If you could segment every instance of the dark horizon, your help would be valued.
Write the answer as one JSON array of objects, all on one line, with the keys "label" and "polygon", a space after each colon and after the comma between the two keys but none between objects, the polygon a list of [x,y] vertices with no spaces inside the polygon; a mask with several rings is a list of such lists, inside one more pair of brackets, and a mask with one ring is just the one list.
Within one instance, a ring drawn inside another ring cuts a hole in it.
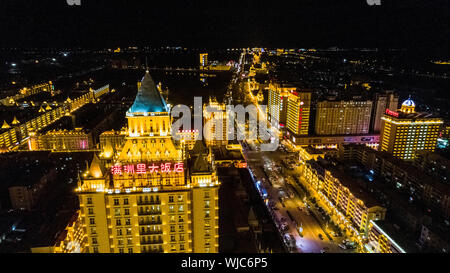
[{"label": "dark horizon", "polygon": [[68,6],[65,0],[45,0],[39,1],[11,0],[0,0],[0,47],[17,47],[21,48],[36,47],[83,47],[94,48],[124,46],[175,46],[205,48],[247,47],[318,48],[326,48],[335,46],[343,48],[405,48],[417,50],[429,50],[445,52],[449,45],[450,29],[448,14],[450,14],[450,2],[443,0],[428,1],[416,0],[381,1],[382,6],[369,6],[365,0],[311,0],[292,2],[278,2],[270,3],[251,1],[241,3],[233,1],[217,2],[181,2],[168,1],[161,3],[130,1],[81,0],[81,6]]}]

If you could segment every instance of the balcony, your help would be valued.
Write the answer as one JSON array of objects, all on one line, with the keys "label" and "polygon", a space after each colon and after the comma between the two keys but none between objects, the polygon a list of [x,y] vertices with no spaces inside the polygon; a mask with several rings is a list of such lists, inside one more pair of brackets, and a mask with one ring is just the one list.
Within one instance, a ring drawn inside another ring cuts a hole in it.
[{"label": "balcony", "polygon": [[146,210],[148,211],[143,210],[139,210],[138,213],[139,216],[154,215],[161,215],[162,212],[159,210]]},{"label": "balcony", "polygon": [[164,253],[164,251],[162,247],[158,248],[160,249],[142,249],[141,253]]},{"label": "balcony", "polygon": [[162,223],[162,221],[160,220],[158,221],[139,221],[139,225],[161,225]]},{"label": "balcony", "polygon": [[159,240],[141,240],[140,244],[143,245],[156,245],[163,244],[163,240],[161,239]]},{"label": "balcony", "polygon": [[161,200],[138,200],[137,204],[140,206],[145,205],[161,205]]},{"label": "balcony", "polygon": [[139,234],[142,236],[145,235],[158,235],[163,233],[163,231],[161,230],[147,230],[143,231],[141,229]]}]

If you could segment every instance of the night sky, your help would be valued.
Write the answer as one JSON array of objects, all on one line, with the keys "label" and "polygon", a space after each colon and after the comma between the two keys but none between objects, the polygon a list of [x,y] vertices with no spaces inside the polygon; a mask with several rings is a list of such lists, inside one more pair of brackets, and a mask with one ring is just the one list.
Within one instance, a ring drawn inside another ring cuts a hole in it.
[{"label": "night sky", "polygon": [[80,7],[68,6],[65,0],[0,0],[0,47],[108,47],[133,45],[203,47],[241,47],[245,46],[280,47],[386,47],[441,50],[448,52],[450,35],[450,0],[382,0],[382,6],[368,6],[365,0],[325,0],[269,1],[236,1],[220,0],[200,1],[186,0],[182,1],[104,0],[83,0]]}]

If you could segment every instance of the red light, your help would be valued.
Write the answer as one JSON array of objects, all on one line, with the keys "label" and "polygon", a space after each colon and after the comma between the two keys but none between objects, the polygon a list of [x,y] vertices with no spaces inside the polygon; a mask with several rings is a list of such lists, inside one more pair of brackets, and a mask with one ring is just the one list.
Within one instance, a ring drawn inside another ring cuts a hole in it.
[{"label": "red light", "polygon": [[386,114],[387,114],[394,117],[399,117],[399,113],[394,111],[389,110],[391,109],[386,109]]}]

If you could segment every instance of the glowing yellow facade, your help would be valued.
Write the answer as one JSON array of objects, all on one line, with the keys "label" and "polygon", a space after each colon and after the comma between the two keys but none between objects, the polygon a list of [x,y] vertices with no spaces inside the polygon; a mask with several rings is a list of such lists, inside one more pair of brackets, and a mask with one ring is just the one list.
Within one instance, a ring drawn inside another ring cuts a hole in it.
[{"label": "glowing yellow facade", "polygon": [[171,119],[168,108],[147,71],[134,104],[127,113],[128,127],[121,148],[108,158],[105,154],[111,152],[111,146],[102,151],[102,158],[95,157],[90,168],[80,180],[78,191],[81,213],[88,240],[86,246],[89,253],[197,253],[218,252],[218,192],[219,184],[211,157],[200,141],[189,155],[184,154],[180,144],[174,141],[171,136]]},{"label": "glowing yellow facade", "polygon": [[269,83],[268,109],[269,117],[270,121],[273,121],[277,124],[277,128],[286,128],[287,118],[288,100],[291,92],[297,91],[295,87],[284,87],[279,84]]},{"label": "glowing yellow facade", "polygon": [[370,129],[371,116],[373,103],[372,101],[355,101],[352,100],[348,101],[322,101],[317,104],[315,131],[317,135],[357,135],[368,134]]},{"label": "glowing yellow facade", "polygon": [[[228,143],[228,131],[229,113],[227,112],[226,105],[218,103],[215,98],[210,98],[209,103],[204,105],[204,114],[205,132],[204,137],[206,141],[206,145],[209,147],[213,147],[226,146]],[[220,112],[207,113],[207,107],[211,107],[220,111]]]},{"label": "glowing yellow facade", "polygon": [[207,67],[208,65],[208,53],[203,53],[201,54],[200,55],[200,67],[203,68]]},{"label": "glowing yellow facade", "polygon": [[303,136],[308,135],[309,130],[309,126],[311,106],[311,92],[295,91],[290,94],[288,101],[287,116],[287,128],[290,132],[296,136]]},{"label": "glowing yellow facade", "polygon": [[397,112],[386,110],[386,114],[382,117],[382,128],[380,140],[380,151],[388,152],[397,157],[406,160],[412,160],[416,158],[416,151],[435,151],[440,130],[443,123],[443,119],[431,117],[427,114],[415,112],[415,105],[413,101],[407,99],[403,104],[401,109]]}]

